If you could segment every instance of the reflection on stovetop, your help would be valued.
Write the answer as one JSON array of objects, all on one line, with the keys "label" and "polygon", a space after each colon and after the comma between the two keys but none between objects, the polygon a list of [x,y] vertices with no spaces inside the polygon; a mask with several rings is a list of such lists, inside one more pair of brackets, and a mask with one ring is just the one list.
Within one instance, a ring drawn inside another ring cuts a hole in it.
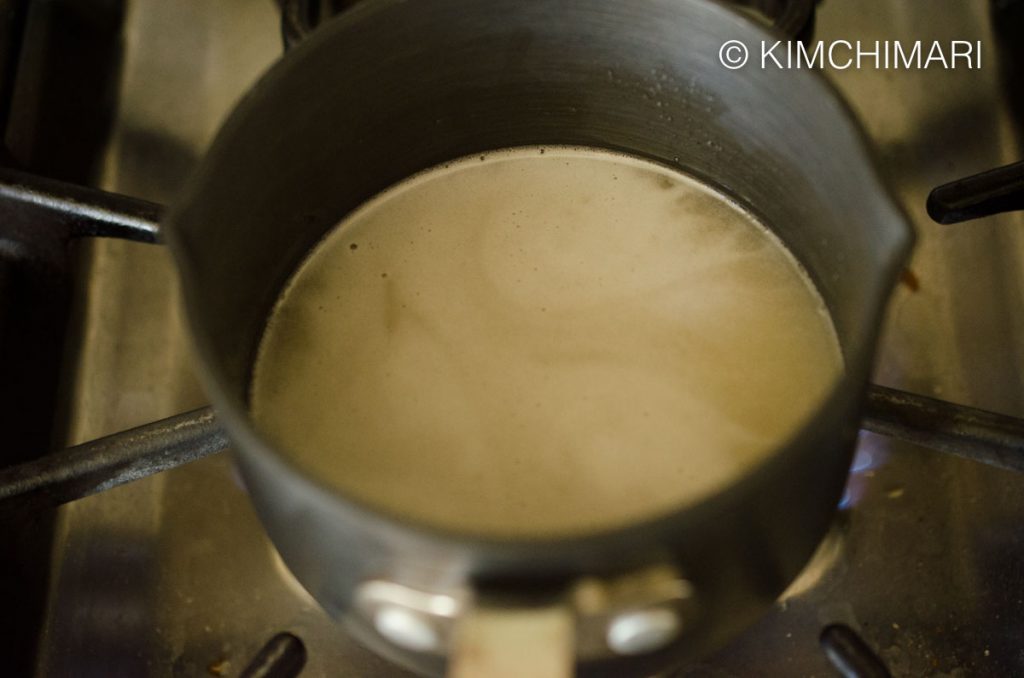
[{"label": "reflection on stovetop", "polygon": [[[1024,674],[1024,538],[1017,526],[1024,511],[1024,483],[1013,474],[865,434],[836,528],[809,567],[768,616],[722,651],[678,676],[833,675],[818,642],[823,627],[839,622],[857,631],[897,676],[1016,675]],[[268,639],[285,630],[301,638],[309,656],[304,676],[397,676],[405,674],[346,639],[279,563],[223,454],[68,505],[58,513],[48,602],[36,669],[39,675],[167,676],[237,675]],[[1013,415],[1024,416],[1024,312],[1024,264],[1024,232],[1019,215],[997,217],[959,227],[935,226],[924,213],[925,196],[932,186],[1019,158],[1021,151],[1008,111],[995,58],[978,71],[844,71],[831,73],[876,142],[883,168],[919,230],[920,240],[909,279],[892,300],[876,378],[877,382]],[[235,99],[280,52],[280,18],[273,3],[244,0],[135,0],[128,5],[119,109],[103,161],[102,187],[160,202],[170,201]],[[205,400],[194,380],[169,255],[158,247],[99,240],[84,247],[78,262],[78,287],[65,372],[67,443],[78,442],[198,406]],[[816,36],[825,40],[980,40],[995,53],[987,2],[865,0],[855,4],[826,0],[819,7]]]}]

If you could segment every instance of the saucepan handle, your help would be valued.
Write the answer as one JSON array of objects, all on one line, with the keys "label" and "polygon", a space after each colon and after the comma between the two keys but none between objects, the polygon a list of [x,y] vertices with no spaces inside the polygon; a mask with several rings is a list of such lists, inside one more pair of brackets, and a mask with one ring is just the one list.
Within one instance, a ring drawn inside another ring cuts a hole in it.
[{"label": "saucepan handle", "polygon": [[463,619],[459,620],[449,663],[448,678],[518,678],[523,675],[538,678],[572,678],[574,665],[574,621],[570,610],[566,605],[554,604],[540,607],[498,607],[478,606],[468,611]]}]

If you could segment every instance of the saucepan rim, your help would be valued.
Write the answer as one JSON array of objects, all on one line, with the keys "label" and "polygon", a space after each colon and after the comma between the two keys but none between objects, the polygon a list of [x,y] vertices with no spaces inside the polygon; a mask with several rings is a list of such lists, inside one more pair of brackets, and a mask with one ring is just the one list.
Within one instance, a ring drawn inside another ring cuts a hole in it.
[{"label": "saucepan rim", "polygon": [[[850,343],[859,347],[855,355],[847,355],[845,370],[803,425],[762,460],[741,472],[722,488],[684,506],[624,525],[578,533],[508,537],[497,537],[444,527],[396,515],[333,488],[277,450],[251,423],[246,405],[229,389],[199,310],[206,290],[198,288],[186,242],[180,236],[177,227],[203,178],[195,174],[168,216],[165,237],[174,255],[182,285],[191,338],[200,362],[199,376],[243,460],[248,457],[259,458],[261,465],[287,478],[320,505],[366,523],[369,529],[378,529],[413,541],[456,550],[480,550],[498,553],[512,560],[527,559],[554,549],[570,550],[595,548],[613,555],[623,544],[636,542],[638,535],[662,535],[684,517],[712,516],[728,504],[731,490],[766,472],[782,458],[822,435],[821,427],[844,423],[853,425],[867,385],[870,367],[887,302],[913,246],[914,234],[906,215],[879,173],[871,146],[849,105],[820,73],[804,71],[794,76],[810,79],[820,95],[839,109],[839,113],[854,134],[859,159],[868,169],[869,191],[873,192],[874,214],[888,218],[897,232],[880,267],[870,299],[870,319]],[[405,0],[374,0],[356,5],[296,47],[295,53],[311,50],[344,31],[355,29],[359,21],[383,9],[403,4]],[[728,15],[728,19],[749,26],[755,33],[770,37],[772,32],[752,19],[730,10],[717,0],[679,0]],[[238,105],[223,128],[219,140],[246,116],[254,101],[249,96]],[[274,78],[283,68],[278,62],[263,79]],[[209,155],[228,152],[215,141]],[[642,157],[637,151],[609,149]]]}]

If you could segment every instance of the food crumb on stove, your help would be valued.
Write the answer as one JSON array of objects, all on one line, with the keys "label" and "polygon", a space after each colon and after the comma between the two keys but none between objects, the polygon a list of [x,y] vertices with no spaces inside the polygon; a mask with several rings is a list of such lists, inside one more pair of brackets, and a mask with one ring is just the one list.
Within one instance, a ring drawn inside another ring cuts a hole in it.
[{"label": "food crumb on stove", "polygon": [[222,657],[209,664],[207,668],[208,673],[213,676],[223,676],[227,675],[230,665],[228,659]]},{"label": "food crumb on stove", "polygon": [[906,490],[902,487],[891,488],[888,492],[887,490],[886,496],[891,499],[897,499],[903,496],[905,491]]},{"label": "food crumb on stove", "polygon": [[900,279],[902,284],[908,288],[913,292],[919,291],[920,287],[920,280],[911,268],[905,268],[902,273]]}]

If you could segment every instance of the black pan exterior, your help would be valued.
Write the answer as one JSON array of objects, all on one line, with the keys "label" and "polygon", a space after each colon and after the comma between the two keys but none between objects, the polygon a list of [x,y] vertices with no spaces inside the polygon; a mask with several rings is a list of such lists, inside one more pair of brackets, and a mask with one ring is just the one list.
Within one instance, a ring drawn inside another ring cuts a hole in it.
[{"label": "black pan exterior", "polygon": [[[168,236],[182,275],[188,313],[201,359],[204,382],[230,434],[256,507],[290,569],[331,614],[344,619],[356,583],[379,576],[430,589],[442,589],[469,579],[509,587],[569,580],[583,573],[614,573],[651,562],[672,561],[695,583],[699,618],[675,647],[630,668],[655,668],[671,656],[694,655],[722,642],[768,606],[802,567],[826,529],[844,484],[881,313],[913,240],[911,230],[875,172],[861,133],[842,101],[819,75],[805,70],[760,69],[760,41],[776,39],[724,7],[700,0],[371,0],[327,24],[275,66],[237,108],[169,219]],[[631,153],[694,173],[729,193],[771,225],[807,268],[830,307],[846,359],[846,377],[803,430],[733,488],[699,505],[628,529],[564,540],[503,542],[445,533],[389,518],[328,491],[289,465],[254,431],[246,417],[250,369],[264,323],[282,285],[324,233],[364,201],[413,173],[459,157],[505,147],[546,144],[595,146]],[[718,50],[727,39],[746,43],[752,61],[737,71],[723,67]],[[586,668],[618,675],[624,666],[614,663]],[[418,665],[436,671],[441,660]]]}]

